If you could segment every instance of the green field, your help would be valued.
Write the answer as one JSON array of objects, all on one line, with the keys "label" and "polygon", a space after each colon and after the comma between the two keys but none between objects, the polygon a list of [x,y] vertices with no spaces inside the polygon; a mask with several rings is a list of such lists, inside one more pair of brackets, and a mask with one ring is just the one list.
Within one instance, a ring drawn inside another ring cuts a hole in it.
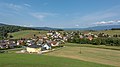
[{"label": "green field", "polygon": [[59,57],[49,56],[43,55],[29,54],[10,54],[12,53],[8,54],[10,53],[6,54],[7,53],[3,54],[0,54],[0,67],[113,67],[111,66],[100,64],[89,62],[78,60],[66,58]]},{"label": "green field", "polygon": [[[31,30],[26,30],[17,32],[11,33],[9,33],[9,35],[13,35],[13,39],[26,38],[30,38],[34,36],[34,34],[38,35],[39,36],[44,35],[48,32],[47,31],[43,31]],[[106,31],[100,31],[92,32],[90,33],[96,34],[103,33],[111,35],[116,35],[114,34],[120,35],[120,30],[108,30]],[[83,32],[90,32],[88,31],[80,31]],[[39,34],[39,32],[40,32],[40,33]]]},{"label": "green field", "polygon": [[[111,67],[115,66],[119,67],[120,65],[120,47],[108,46],[99,45],[99,46],[83,44],[81,45],[82,44],[68,43],[67,43],[62,45],[65,45],[65,47],[61,47],[61,48],[51,52],[40,55],[36,54],[17,54],[14,52],[22,50],[20,49],[22,48],[12,49],[7,50],[8,52],[9,53],[4,53],[2,54],[1,52],[0,57],[0,67]],[[113,50],[114,49],[116,50]]]},{"label": "green field", "polygon": [[[73,58],[74,59],[87,61],[96,63],[105,64],[109,65],[116,66],[120,67],[120,50],[119,52],[120,47],[105,46],[93,46],[95,45],[91,46],[93,45],[88,45],[88,46],[84,44],[85,45],[76,44],[72,43],[68,43],[64,45],[67,45],[59,50],[53,51],[55,52],[47,53],[46,55],[54,56],[61,57]],[[112,50],[115,49],[117,50]],[[72,45],[74,46],[71,46]]]},{"label": "green field", "polygon": [[99,45],[86,44],[82,44],[72,43],[66,43],[68,44],[63,44],[63,46],[67,46],[76,47],[85,47],[98,48],[105,49],[116,50],[120,51],[120,46],[111,46]]},{"label": "green field", "polygon": [[120,30],[105,30],[101,31],[92,32],[90,33],[96,34],[103,33],[111,35],[117,35],[115,34],[120,35]]},{"label": "green field", "polygon": [[[110,67],[115,66],[120,67],[120,47],[118,46],[113,46],[97,45],[83,44],[67,43],[62,45],[66,46],[64,47],[63,47],[58,50],[56,50],[52,52],[46,53],[42,55],[32,54],[15,54],[16,50],[9,50],[9,53],[1,54],[0,55],[0,67]],[[8,33],[14,36],[13,37],[14,39],[25,38],[30,38],[34,36],[34,34],[38,36],[45,35],[47,31],[43,31],[29,30],[26,30],[17,32],[12,33]],[[108,31],[104,31],[90,32],[95,34],[102,33],[103,33],[111,35],[117,34],[120,35],[120,30],[106,30]],[[17,50],[19,50],[18,48]]]},{"label": "green field", "polygon": [[[25,30],[21,31],[12,33],[9,33],[9,35],[13,35],[13,39],[25,38],[29,38],[34,37],[34,34],[39,36],[44,34],[48,31],[43,31],[31,30]],[[39,34],[39,32],[40,32],[40,33]]]}]

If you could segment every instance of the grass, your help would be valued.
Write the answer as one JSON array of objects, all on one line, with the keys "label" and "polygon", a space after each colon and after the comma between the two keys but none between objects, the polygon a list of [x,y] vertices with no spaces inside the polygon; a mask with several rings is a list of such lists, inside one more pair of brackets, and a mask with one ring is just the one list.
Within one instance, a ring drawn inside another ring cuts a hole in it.
[{"label": "grass", "polygon": [[[64,47],[60,50],[55,51],[50,53],[46,53],[46,55],[55,56],[60,57],[64,57],[76,59],[81,60],[92,62],[104,64],[110,65],[117,66],[119,67],[120,65],[120,51],[119,50],[104,49],[100,47],[101,48],[96,48],[96,45],[95,47],[91,46],[93,47],[84,46],[80,47],[80,45],[78,48],[78,44],[72,44],[75,46],[71,46],[67,43],[66,45],[68,45]],[[114,47],[112,48],[117,48],[118,49],[118,47]],[[108,48],[110,47],[105,47]]]},{"label": "grass", "polygon": [[[13,39],[25,38],[29,38],[34,37],[34,34],[39,36],[44,34],[48,31],[44,31],[32,30],[25,30],[21,31],[12,33],[9,33],[9,35],[13,35]],[[40,33],[39,34],[39,32],[40,32]]]},{"label": "grass", "polygon": [[26,54],[18,54],[7,53],[3,54],[0,54],[0,67],[112,67],[112,66],[100,64],[89,62],[78,60],[66,58],[58,57],[50,56],[42,55],[30,54],[32,55]]},{"label": "grass", "polygon": [[66,43],[68,44],[63,44],[63,46],[71,46],[75,47],[73,46],[80,47],[85,47],[98,48],[105,49],[116,50],[120,51],[120,46],[111,46],[99,45],[95,45],[87,44],[83,44],[71,43]]},{"label": "grass", "polygon": [[[13,39],[26,38],[30,38],[34,36],[34,34],[39,36],[44,35],[48,32],[47,31],[43,31],[31,30],[25,30],[23,31],[16,32],[12,33],[8,33],[12,35],[13,35]],[[109,30],[105,31],[102,31],[90,32],[94,34],[103,33],[108,34],[112,36],[115,34],[120,35],[120,30]],[[85,31],[80,31],[83,32]],[[39,32],[40,32],[40,33],[39,34]]]},{"label": "grass", "polygon": [[103,33],[108,34],[112,36],[118,34],[116,35],[120,35],[120,30],[105,30],[101,31],[92,32],[90,33],[96,34]]}]

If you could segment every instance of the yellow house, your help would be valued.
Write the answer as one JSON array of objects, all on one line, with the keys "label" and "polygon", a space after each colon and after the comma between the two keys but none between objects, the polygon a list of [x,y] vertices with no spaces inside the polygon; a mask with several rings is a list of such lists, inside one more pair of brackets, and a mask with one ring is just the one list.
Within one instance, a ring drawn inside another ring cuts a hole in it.
[{"label": "yellow house", "polygon": [[37,45],[31,45],[27,47],[26,46],[26,51],[30,53],[41,53],[41,46]]}]

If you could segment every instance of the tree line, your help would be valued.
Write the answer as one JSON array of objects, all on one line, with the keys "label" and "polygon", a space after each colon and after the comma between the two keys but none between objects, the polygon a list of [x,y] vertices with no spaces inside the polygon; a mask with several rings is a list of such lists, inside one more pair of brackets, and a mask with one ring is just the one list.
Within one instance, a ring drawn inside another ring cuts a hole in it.
[{"label": "tree line", "polygon": [[68,39],[68,42],[73,43],[86,44],[100,45],[113,46],[120,46],[120,38],[110,37],[112,38],[104,38],[106,37],[100,38],[99,37],[97,38],[92,39],[94,40],[90,40],[86,38],[81,38],[83,39],[78,38]]}]

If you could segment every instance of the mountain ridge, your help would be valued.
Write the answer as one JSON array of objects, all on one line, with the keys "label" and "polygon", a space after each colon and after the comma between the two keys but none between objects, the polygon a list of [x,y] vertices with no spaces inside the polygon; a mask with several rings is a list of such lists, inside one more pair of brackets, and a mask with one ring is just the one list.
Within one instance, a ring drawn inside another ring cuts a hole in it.
[{"label": "mountain ridge", "polygon": [[113,28],[120,28],[120,25],[105,25],[103,26],[96,26],[84,28],[62,28],[65,30],[109,30]]},{"label": "mountain ridge", "polygon": [[[102,26],[96,26],[84,28],[58,28],[46,27],[28,27],[26,28],[31,28],[41,30],[109,30],[113,28],[120,28],[120,25],[104,25]],[[4,26],[9,24],[6,24],[0,23],[0,26]],[[18,26],[16,25],[11,25],[14,26]],[[20,27],[22,27],[21,25]]]}]

